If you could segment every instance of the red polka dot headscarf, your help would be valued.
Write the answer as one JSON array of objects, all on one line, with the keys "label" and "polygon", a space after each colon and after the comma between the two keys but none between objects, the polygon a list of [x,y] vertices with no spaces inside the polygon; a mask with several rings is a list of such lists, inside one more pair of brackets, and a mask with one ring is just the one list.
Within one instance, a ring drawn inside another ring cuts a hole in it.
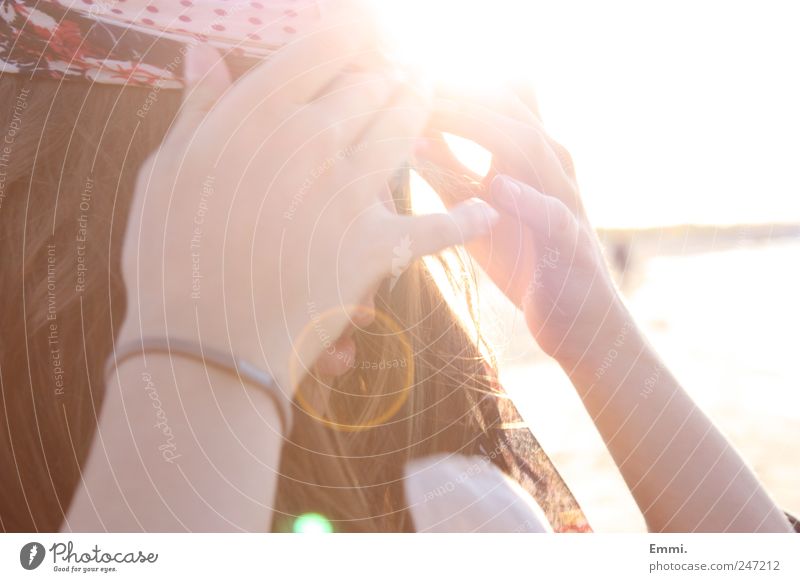
[{"label": "red polka dot headscarf", "polygon": [[322,16],[322,4],[313,0],[0,0],[0,74],[17,73],[61,79],[85,79],[93,82],[174,88],[181,88],[184,56],[190,45],[203,42],[216,46],[229,61],[244,69],[268,56]]}]

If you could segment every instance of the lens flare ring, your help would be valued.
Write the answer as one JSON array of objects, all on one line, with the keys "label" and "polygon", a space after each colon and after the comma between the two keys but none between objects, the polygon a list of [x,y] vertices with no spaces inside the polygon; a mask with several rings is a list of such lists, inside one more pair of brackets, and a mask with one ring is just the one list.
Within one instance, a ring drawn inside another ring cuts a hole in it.
[{"label": "lens flare ring", "polygon": [[[295,397],[297,404],[314,419],[333,429],[345,432],[357,432],[377,427],[385,423],[395,416],[408,399],[414,376],[414,367],[413,352],[410,342],[406,339],[404,331],[396,321],[385,313],[376,309],[358,305],[351,307],[351,312],[365,311],[374,316],[374,320],[385,326],[400,343],[406,365],[406,375],[401,389],[397,391],[397,396],[389,406],[378,416],[362,424],[352,424],[331,420],[324,415],[315,410],[300,388],[296,392]],[[298,339],[298,344],[302,343],[312,331],[325,317],[339,312],[339,308],[334,308],[323,313],[316,317],[305,326]],[[303,386],[298,380],[303,376],[297,368],[297,361],[292,359],[294,365],[290,365],[290,373],[296,385]]]}]

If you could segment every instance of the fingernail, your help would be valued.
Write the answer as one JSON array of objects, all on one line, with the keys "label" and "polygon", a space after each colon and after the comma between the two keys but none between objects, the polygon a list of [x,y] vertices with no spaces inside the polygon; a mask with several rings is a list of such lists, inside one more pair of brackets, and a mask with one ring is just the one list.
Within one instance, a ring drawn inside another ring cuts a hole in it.
[{"label": "fingernail", "polygon": [[519,186],[515,181],[508,177],[503,175],[498,175],[493,180],[491,184],[491,191],[492,201],[499,206],[512,212],[516,212],[518,205],[517,197],[521,194],[521,190]]}]

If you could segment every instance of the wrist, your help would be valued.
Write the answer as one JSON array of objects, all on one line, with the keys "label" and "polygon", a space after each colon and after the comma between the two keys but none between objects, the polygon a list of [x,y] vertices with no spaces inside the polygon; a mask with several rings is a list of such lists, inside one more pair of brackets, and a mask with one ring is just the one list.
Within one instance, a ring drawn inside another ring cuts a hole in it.
[{"label": "wrist", "polygon": [[590,322],[575,326],[577,337],[564,343],[563,347],[552,355],[570,377],[579,379],[584,383],[593,383],[605,377],[611,377],[612,368],[620,367],[619,361],[628,360],[630,354],[640,349],[643,339],[633,318],[619,298],[612,302],[611,307],[603,311],[603,315]]},{"label": "wrist", "polygon": [[122,345],[137,341],[143,338],[167,338],[192,342],[205,348],[228,354],[235,359],[270,375],[288,398],[292,398],[299,378],[293,378],[288,364],[290,349],[288,342],[282,342],[273,334],[257,334],[254,325],[238,326],[232,322],[227,326],[203,317],[200,311],[187,300],[178,308],[164,310],[170,315],[158,317],[137,310],[128,312],[116,338],[116,345]]}]

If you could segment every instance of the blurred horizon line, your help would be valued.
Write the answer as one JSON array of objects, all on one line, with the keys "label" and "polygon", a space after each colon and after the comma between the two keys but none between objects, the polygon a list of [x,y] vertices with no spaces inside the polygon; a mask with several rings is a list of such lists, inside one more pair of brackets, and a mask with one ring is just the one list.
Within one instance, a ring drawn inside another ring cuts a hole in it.
[{"label": "blurred horizon line", "polygon": [[623,269],[627,266],[633,254],[647,256],[728,251],[745,248],[756,244],[761,245],[800,239],[800,222],[774,222],[770,223],[715,224],[682,224],[666,226],[652,226],[636,228],[621,227],[613,228],[598,227],[596,231],[603,246],[612,253],[613,261],[618,268]]},{"label": "blurred horizon line", "polygon": [[707,236],[712,235],[726,238],[734,234],[739,238],[746,236],[751,236],[762,238],[769,236],[784,237],[800,236],[800,222],[793,221],[787,222],[775,222],[733,223],[680,223],[660,225],[651,225],[639,227],[609,227],[599,226],[594,229],[600,234],[611,236],[623,236],[627,234],[635,234],[650,235],[655,234],[673,236],[678,233]]}]

